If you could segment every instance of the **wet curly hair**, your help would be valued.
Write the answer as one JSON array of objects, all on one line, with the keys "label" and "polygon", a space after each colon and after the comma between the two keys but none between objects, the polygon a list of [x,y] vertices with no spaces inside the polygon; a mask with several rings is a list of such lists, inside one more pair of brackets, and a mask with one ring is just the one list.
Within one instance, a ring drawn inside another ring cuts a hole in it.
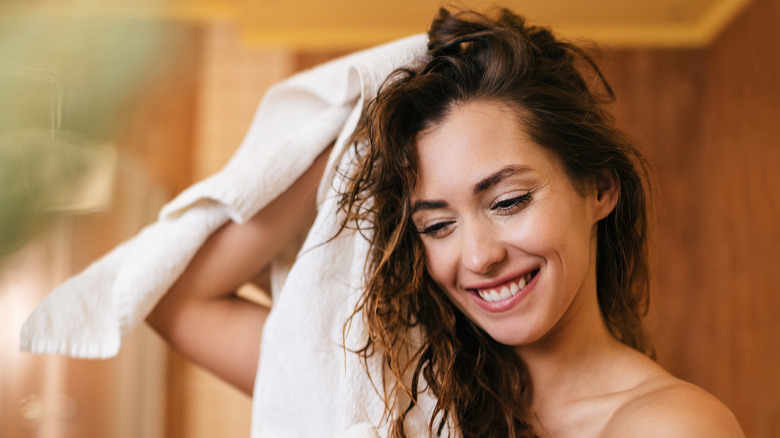
[{"label": "wet curly hair", "polygon": [[[591,57],[577,45],[557,39],[548,29],[525,24],[524,19],[503,8],[493,17],[474,12],[440,9],[429,30],[428,62],[420,69],[401,69],[392,74],[368,108],[361,128],[356,132],[354,168],[349,172],[340,203],[345,218],[341,228],[357,228],[371,241],[366,267],[364,291],[352,317],[363,317],[369,337],[357,352],[367,362],[372,355],[380,354],[384,364],[383,389],[392,436],[405,437],[404,422],[422,390],[430,390],[437,402],[429,424],[432,433],[439,435],[447,422],[467,437],[499,436],[534,437],[529,408],[532,391],[527,369],[510,347],[499,344],[457,310],[427,272],[423,245],[410,217],[410,200],[418,178],[415,145],[419,133],[442,122],[454,106],[478,100],[505,104],[514,109],[524,130],[535,142],[560,156],[570,179],[576,183],[605,171],[611,173],[621,188],[616,208],[597,224],[597,285],[599,306],[610,332],[618,341],[652,356],[652,349],[641,320],[647,310],[649,286],[646,242],[648,206],[647,167],[641,154],[617,128],[603,106],[614,100],[614,93]],[[580,69],[584,65],[597,80],[598,90],[591,90]],[[408,397],[408,407],[397,412],[392,409],[401,397]]]}]

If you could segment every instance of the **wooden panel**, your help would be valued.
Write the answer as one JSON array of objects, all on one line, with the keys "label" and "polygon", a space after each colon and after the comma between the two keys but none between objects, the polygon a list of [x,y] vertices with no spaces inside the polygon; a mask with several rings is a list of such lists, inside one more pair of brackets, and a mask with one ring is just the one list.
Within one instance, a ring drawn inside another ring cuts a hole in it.
[{"label": "wooden panel", "polygon": [[160,39],[157,56],[148,75],[149,79],[142,90],[126,111],[118,137],[118,147],[130,156],[141,162],[152,178],[163,186],[173,196],[193,183],[193,152],[196,140],[196,125],[201,44],[198,26],[170,22]]},{"label": "wooden panel", "polygon": [[[294,71],[303,71],[337,58],[351,53],[353,50],[337,50],[333,50],[309,51],[303,50],[295,52],[293,63],[293,67]],[[357,47],[354,50],[358,50],[361,48]]]},{"label": "wooden panel", "polygon": [[776,23],[780,20],[780,1],[764,0],[751,5],[708,49],[699,51],[664,51],[638,50],[614,52],[610,69],[620,99],[615,109],[621,124],[645,145],[658,177],[658,201],[650,323],[656,337],[660,362],[675,374],[707,389],[727,404],[737,416],[748,437],[772,437],[780,427],[780,265],[780,174],[775,169],[780,162],[780,145],[776,133],[780,118],[780,36]]},{"label": "wooden panel", "polygon": [[638,144],[646,153],[654,174],[654,213],[652,231],[652,282],[651,309],[648,319],[649,328],[658,340],[656,344],[659,360],[673,372],[679,375],[673,360],[684,360],[685,355],[680,355],[689,341],[679,330],[690,318],[690,295],[684,291],[695,290],[701,276],[695,256],[700,238],[695,218],[699,209],[700,198],[696,192],[690,170],[696,167],[700,153],[699,128],[701,103],[704,91],[701,78],[703,71],[704,53],[695,51],[644,51],[616,52],[612,57],[617,66],[610,69],[614,72],[613,84],[618,95],[615,112],[621,126],[635,138]]},{"label": "wooden panel", "polygon": [[723,34],[708,51],[706,84],[707,92],[703,105],[701,166],[697,175],[702,201],[699,223],[703,237],[697,255],[702,271],[699,307],[710,319],[696,321],[699,342],[690,347],[699,354],[693,366],[715,393],[728,401],[739,417],[748,436],[759,437],[776,436],[780,426],[780,283],[780,174],[780,143],[776,134],[780,121],[780,29],[776,26],[780,19],[780,0],[759,0]]}]

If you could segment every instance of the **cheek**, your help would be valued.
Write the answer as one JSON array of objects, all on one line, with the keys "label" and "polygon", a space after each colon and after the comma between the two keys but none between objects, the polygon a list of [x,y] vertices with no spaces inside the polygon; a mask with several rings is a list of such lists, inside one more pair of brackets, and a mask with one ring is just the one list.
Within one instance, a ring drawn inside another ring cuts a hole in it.
[{"label": "cheek", "polygon": [[526,214],[502,224],[499,232],[504,238],[507,246],[521,250],[523,254],[540,256],[545,255],[559,247],[561,238],[560,233],[561,228],[556,220],[557,214],[552,213],[544,206],[540,206]]},{"label": "cheek", "polygon": [[446,290],[454,284],[456,270],[455,263],[451,259],[453,252],[449,251],[441,244],[425,245],[426,268],[429,274],[434,281]]},{"label": "cheek", "polygon": [[532,232],[527,233],[528,250],[544,258],[551,272],[555,273],[562,286],[566,284],[576,285],[580,283],[586,274],[591,263],[592,232],[592,226],[576,203],[572,203],[553,210],[544,215],[537,223]]},{"label": "cheek", "polygon": [[571,199],[566,202],[540,202],[533,211],[520,223],[516,233],[518,240],[522,240],[529,250],[535,249],[541,252],[554,251],[562,251],[580,246],[583,240],[589,240],[591,232],[591,224],[587,222],[582,200],[571,194]]}]

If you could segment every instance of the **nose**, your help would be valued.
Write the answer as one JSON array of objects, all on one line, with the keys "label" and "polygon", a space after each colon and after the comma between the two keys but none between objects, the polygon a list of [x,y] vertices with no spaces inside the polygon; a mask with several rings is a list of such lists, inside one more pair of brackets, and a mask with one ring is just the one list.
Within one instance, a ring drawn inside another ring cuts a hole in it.
[{"label": "nose", "polygon": [[461,262],[464,268],[474,273],[482,275],[490,273],[496,267],[505,259],[507,254],[505,245],[499,235],[486,224],[482,224],[476,223],[464,228],[461,237]]}]

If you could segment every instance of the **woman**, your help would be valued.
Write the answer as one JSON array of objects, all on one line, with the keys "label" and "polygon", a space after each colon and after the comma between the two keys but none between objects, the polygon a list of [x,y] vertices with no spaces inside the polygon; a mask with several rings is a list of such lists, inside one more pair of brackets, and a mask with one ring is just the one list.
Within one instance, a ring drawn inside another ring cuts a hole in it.
[{"label": "woman", "polygon": [[[614,127],[601,106],[602,97],[591,91],[574,65],[579,58],[591,66],[611,99],[611,90],[588,57],[576,47],[556,40],[547,30],[526,26],[521,19],[505,10],[496,21],[475,13],[452,14],[442,9],[430,30],[430,61],[422,69],[394,74],[369,108],[363,129],[357,133],[354,166],[341,170],[351,177],[341,200],[344,231],[355,226],[370,238],[370,251],[363,294],[352,318],[366,324],[369,339],[357,352],[366,362],[379,356],[385,365],[381,389],[392,436],[405,436],[408,417],[422,393],[432,393],[437,403],[428,417],[430,432],[483,436],[672,436],[742,437],[733,415],[709,394],[668,374],[651,360],[652,349],[640,321],[647,300],[646,201],[642,157]],[[269,310],[234,298],[229,292],[262,267],[314,217],[314,192],[326,162],[323,157],[297,182],[244,226],[227,225],[214,234],[147,320],[185,355],[250,393],[254,382],[262,326]],[[225,335],[251,349],[220,349]]]},{"label": "woman", "polygon": [[[370,231],[372,248],[365,293],[359,309],[371,330],[362,355],[384,354],[397,392],[418,393],[423,377],[438,400],[433,418],[452,419],[465,436],[709,436],[742,436],[731,413],[709,394],[670,375],[650,359],[653,351],[641,322],[648,294],[645,165],[640,154],[615,127],[601,105],[604,100],[590,89],[574,64],[582,59],[593,69],[611,100],[611,89],[589,57],[576,47],[556,40],[548,30],[525,25],[522,19],[505,10],[496,21],[475,13],[450,14],[442,9],[429,34],[432,59],[421,71],[399,71],[370,107],[364,133],[368,146],[358,151],[363,157],[343,204],[351,220]],[[425,340],[408,361],[407,331],[419,326]],[[395,418],[395,436],[403,436],[404,413]],[[403,377],[411,371],[414,384],[406,385]]]}]

